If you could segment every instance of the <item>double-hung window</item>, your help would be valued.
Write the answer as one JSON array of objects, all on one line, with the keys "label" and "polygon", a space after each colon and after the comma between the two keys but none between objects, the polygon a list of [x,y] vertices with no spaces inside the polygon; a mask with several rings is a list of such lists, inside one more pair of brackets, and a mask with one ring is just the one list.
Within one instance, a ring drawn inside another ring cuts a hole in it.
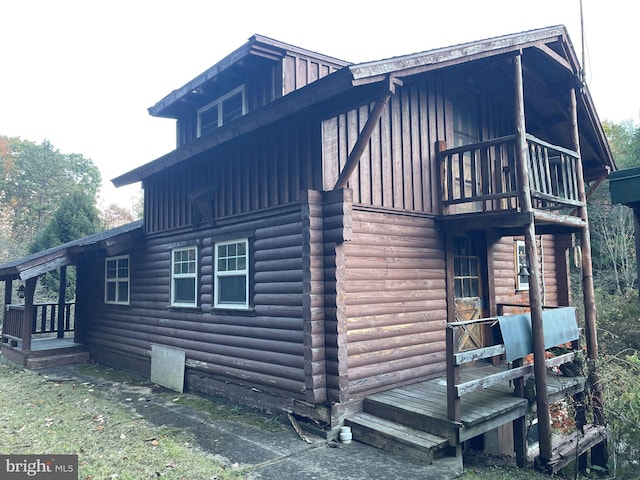
[{"label": "double-hung window", "polygon": [[198,122],[197,126],[198,132],[198,137],[211,133],[221,126],[230,122],[240,117],[246,113],[244,85],[235,89],[198,110]]},{"label": "double-hung window", "polygon": [[248,239],[242,239],[230,241],[215,243],[215,271],[214,306],[218,308],[245,309],[249,308],[249,268],[248,270],[249,260]]},{"label": "double-hung window", "polygon": [[119,256],[117,257],[109,257],[105,259],[105,303],[118,304],[129,304],[130,290],[130,261],[129,256]]},{"label": "double-hung window", "polygon": [[180,306],[193,307],[197,306],[197,247],[186,247],[184,248],[177,248],[172,250],[172,278],[171,301],[171,306]]}]

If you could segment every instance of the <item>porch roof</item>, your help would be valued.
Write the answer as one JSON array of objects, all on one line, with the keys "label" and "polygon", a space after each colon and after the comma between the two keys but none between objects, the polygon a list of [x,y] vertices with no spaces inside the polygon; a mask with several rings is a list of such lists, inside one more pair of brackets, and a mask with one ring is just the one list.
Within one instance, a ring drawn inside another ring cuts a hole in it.
[{"label": "porch roof", "polygon": [[[564,25],[544,28],[471,42],[387,59],[344,66],[335,72],[285,96],[218,129],[214,133],[196,139],[159,158],[112,179],[113,184],[118,187],[144,180],[173,166],[207,152],[229,141],[288,117],[350,95],[349,99],[360,98],[362,102],[368,101],[383,88],[388,88],[389,77],[403,80],[427,72],[456,67],[462,67],[489,59],[515,55],[526,50],[535,50],[537,56],[544,58],[544,67],[537,70],[558,79],[573,82],[578,87],[578,121],[580,129],[586,180],[597,180],[616,168],[613,157],[587,87],[579,84],[580,65]],[[547,97],[550,92],[541,92],[536,98]],[[547,125],[556,119],[541,118]],[[196,78],[203,80],[204,74]]]},{"label": "porch roof", "polygon": [[86,253],[91,251],[102,250],[111,255],[115,254],[120,251],[132,241],[142,235],[142,220],[134,222],[88,236],[18,259],[0,265],[0,280],[10,280],[17,279],[26,280],[64,266],[74,264],[79,253]]}]

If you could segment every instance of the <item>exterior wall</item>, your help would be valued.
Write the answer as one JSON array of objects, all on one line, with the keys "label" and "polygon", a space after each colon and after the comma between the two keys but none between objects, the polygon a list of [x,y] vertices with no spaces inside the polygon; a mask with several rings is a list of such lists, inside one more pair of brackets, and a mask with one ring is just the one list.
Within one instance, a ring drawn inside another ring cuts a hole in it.
[{"label": "exterior wall", "polygon": [[[324,394],[324,375],[321,349],[324,345],[324,332],[306,328],[304,324],[303,305],[309,302],[309,275],[303,272],[303,251],[310,251],[309,240],[303,233],[303,214],[299,203],[286,207],[262,211],[254,216],[229,219],[213,228],[196,231],[181,231],[171,235],[148,236],[145,243],[130,252],[130,305],[110,305],[104,303],[104,258],[83,265],[80,270],[81,278],[97,279],[82,283],[78,296],[84,299],[83,316],[86,320],[83,331],[83,337],[97,361],[137,371],[143,374],[149,374],[151,345],[155,343],[184,350],[187,358],[187,387],[202,391],[210,391],[216,383],[241,385],[251,394],[250,388],[294,399],[320,401]],[[215,241],[246,237],[250,238],[253,262],[251,295],[253,307],[250,311],[228,311],[213,309],[213,246]],[[199,245],[199,308],[170,308],[170,253],[173,246]],[[305,360],[316,365],[315,370],[305,368]]]},{"label": "exterior wall", "polygon": [[[359,204],[414,211],[435,212],[439,207],[435,186],[439,167],[435,162],[434,142],[446,136],[444,91],[442,82],[433,79],[398,88],[396,94],[392,96],[348,184],[353,191],[353,204]],[[359,132],[363,127],[374,104],[372,103],[324,121],[322,131],[323,137],[324,189],[329,190],[333,188],[357,139]]]},{"label": "exterior wall", "polygon": [[353,240],[345,243],[344,313],[346,329],[349,395],[359,397],[377,390],[425,379],[445,373],[446,276],[444,245],[432,218],[389,213],[379,213],[353,207]]},{"label": "exterior wall", "polygon": [[[571,243],[570,235],[551,235],[537,236],[537,247],[541,263],[540,267],[543,277],[541,284],[542,300],[544,305],[555,306],[565,306],[570,305],[569,290],[569,278],[568,249]],[[493,269],[496,303],[529,305],[528,291],[516,292],[515,265],[515,240],[522,237],[502,237],[493,247]]]},{"label": "exterior wall", "polygon": [[[321,171],[319,127],[313,120],[300,119],[280,124],[238,141],[233,142],[221,149],[184,163],[146,180],[144,184],[145,196],[145,233],[150,234],[196,225],[202,220],[211,223],[217,219],[298,202],[302,190],[321,190]],[[210,218],[200,218],[203,214],[194,206],[199,202],[211,209]]]}]

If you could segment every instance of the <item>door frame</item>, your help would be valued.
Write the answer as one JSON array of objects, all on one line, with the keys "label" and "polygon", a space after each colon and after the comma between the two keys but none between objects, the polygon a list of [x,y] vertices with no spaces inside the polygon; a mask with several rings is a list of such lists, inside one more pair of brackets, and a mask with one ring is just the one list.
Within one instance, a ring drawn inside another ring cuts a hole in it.
[{"label": "door frame", "polygon": [[[491,241],[487,232],[447,232],[445,235],[445,245],[446,281],[447,313],[447,322],[456,322],[456,316],[455,278],[454,257],[454,238],[459,237],[470,238],[476,242],[477,252],[479,263],[479,267],[480,297],[482,304],[482,311],[481,318],[486,318],[496,315],[496,310],[495,291],[493,271],[493,250],[492,246],[494,242]],[[489,328],[484,325],[482,333],[483,346],[487,346],[491,340]]]}]

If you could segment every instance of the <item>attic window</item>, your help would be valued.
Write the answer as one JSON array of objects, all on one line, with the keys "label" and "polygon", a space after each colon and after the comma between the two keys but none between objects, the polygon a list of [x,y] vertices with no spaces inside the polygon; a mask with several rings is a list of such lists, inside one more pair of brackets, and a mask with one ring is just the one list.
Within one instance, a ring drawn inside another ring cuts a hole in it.
[{"label": "attic window", "polygon": [[218,128],[246,114],[245,95],[245,91],[244,86],[240,86],[198,110],[198,137],[212,133]]}]

